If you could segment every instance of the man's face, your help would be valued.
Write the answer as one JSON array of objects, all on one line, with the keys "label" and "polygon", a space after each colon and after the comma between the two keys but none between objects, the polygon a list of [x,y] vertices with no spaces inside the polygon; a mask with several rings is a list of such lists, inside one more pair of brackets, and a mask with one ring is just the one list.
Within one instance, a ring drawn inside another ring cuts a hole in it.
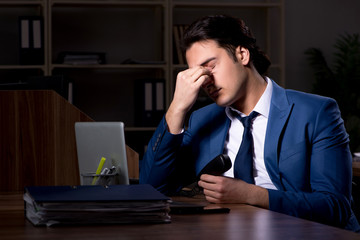
[{"label": "man's face", "polygon": [[210,80],[202,86],[206,93],[220,106],[229,106],[240,100],[245,94],[243,90],[248,78],[248,69],[244,65],[244,61],[242,61],[240,51],[236,51],[236,55],[238,59],[236,63],[225,49],[219,47],[217,43],[211,40],[194,43],[187,51],[186,54],[187,61],[190,68],[197,66],[201,66],[210,70]]}]

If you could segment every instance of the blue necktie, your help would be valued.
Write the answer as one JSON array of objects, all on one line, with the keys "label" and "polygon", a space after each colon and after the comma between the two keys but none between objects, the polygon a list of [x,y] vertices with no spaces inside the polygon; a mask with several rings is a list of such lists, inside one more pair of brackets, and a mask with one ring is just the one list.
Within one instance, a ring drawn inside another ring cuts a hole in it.
[{"label": "blue necktie", "polygon": [[236,116],[242,123],[244,127],[243,137],[242,142],[234,162],[234,177],[250,183],[254,184],[253,171],[253,156],[254,148],[252,132],[252,123],[255,118],[260,114],[254,111],[250,115],[245,117],[240,117],[237,113]]}]

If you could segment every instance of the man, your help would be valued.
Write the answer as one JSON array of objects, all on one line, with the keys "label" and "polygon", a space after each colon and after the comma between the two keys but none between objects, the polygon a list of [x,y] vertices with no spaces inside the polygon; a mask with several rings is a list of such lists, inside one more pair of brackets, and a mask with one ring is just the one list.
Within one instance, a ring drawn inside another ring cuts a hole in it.
[{"label": "man", "polygon": [[[194,180],[207,163],[217,155],[223,153],[227,154],[233,162],[233,168],[221,176],[202,174],[198,183],[202,188],[207,200],[213,203],[245,203],[359,232],[360,227],[351,209],[351,180],[352,176],[351,155],[348,145],[348,138],[336,102],[332,99],[290,90],[285,90],[264,75],[270,63],[264,53],[260,51],[253,36],[242,20],[226,16],[210,16],[201,19],[190,25],[185,34],[183,42],[189,69],[178,74],[174,96],[169,108],[150,141],[140,169],[140,182],[151,184],[164,193],[174,192]],[[252,135],[253,145],[251,160],[250,180],[242,180],[242,174],[236,176],[248,163],[239,165],[238,152],[244,138],[244,144],[251,142],[242,135],[245,130],[240,118],[255,114],[250,129]],[[188,128],[184,129],[186,115],[194,104],[200,89],[204,89],[215,103],[193,112],[188,123]]]}]

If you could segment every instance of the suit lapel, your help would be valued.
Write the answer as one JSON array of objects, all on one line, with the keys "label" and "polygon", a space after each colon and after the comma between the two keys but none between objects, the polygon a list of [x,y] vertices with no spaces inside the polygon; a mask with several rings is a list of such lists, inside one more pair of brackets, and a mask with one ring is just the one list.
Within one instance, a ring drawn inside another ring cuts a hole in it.
[{"label": "suit lapel", "polygon": [[[213,129],[211,133],[210,142],[210,150],[209,148],[210,156],[214,157],[222,153],[223,153],[224,145],[228,131],[230,123],[230,120],[226,117],[225,121],[223,121],[216,123],[213,125]],[[220,126],[216,126],[216,124],[220,124]]]},{"label": "suit lapel", "polygon": [[205,142],[200,143],[200,150],[199,161],[196,162],[196,175],[215,157],[223,152],[224,145],[229,127],[230,121],[227,117],[225,113],[225,108],[216,106],[218,107],[214,110],[209,118],[211,122],[211,128],[209,129],[210,137],[201,140]]},{"label": "suit lapel", "polygon": [[271,179],[275,186],[279,189],[283,189],[281,182],[281,177],[279,173],[278,158],[278,148],[281,135],[282,132],[290,115],[293,105],[289,103],[287,98],[285,89],[284,89],[279,86],[273,81],[273,91],[272,96],[269,116],[265,141],[264,157],[265,165]]}]

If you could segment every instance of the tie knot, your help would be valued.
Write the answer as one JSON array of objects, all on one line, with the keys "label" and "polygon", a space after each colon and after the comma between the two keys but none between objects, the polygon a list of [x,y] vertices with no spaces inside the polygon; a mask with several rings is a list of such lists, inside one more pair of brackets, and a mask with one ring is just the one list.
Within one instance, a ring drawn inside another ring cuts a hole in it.
[{"label": "tie knot", "polygon": [[245,129],[246,128],[251,128],[252,123],[255,118],[259,115],[259,113],[255,111],[252,111],[250,115],[245,117],[240,117],[238,114],[238,118],[242,123]]}]

